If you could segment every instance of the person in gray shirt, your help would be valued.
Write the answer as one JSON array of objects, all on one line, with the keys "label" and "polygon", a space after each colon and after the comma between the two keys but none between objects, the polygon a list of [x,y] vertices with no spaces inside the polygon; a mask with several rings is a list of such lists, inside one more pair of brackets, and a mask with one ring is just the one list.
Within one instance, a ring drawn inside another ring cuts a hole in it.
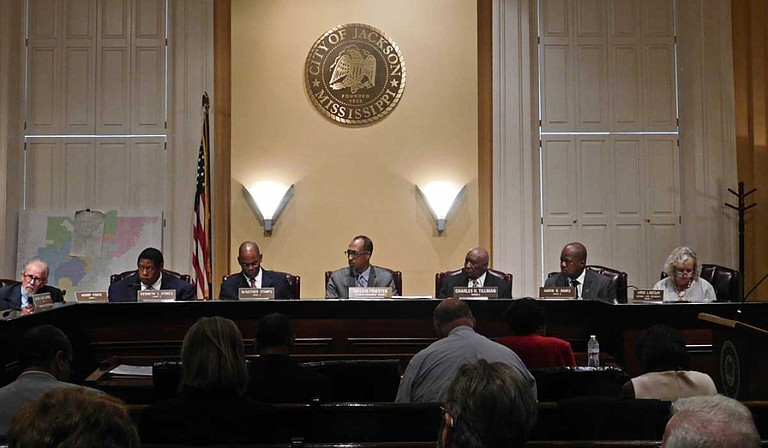
[{"label": "person in gray shirt", "polygon": [[[42,325],[31,329],[21,337],[18,347],[18,361],[23,371],[15,381],[0,389],[0,435],[6,435],[13,419],[24,405],[46,392],[55,389],[71,387],[82,387],[65,382],[70,378],[73,351],[72,346],[66,335],[59,329],[51,325]],[[94,388],[89,390],[97,392]]]},{"label": "person in gray shirt", "polygon": [[535,380],[522,361],[512,350],[474,332],[475,320],[468,305],[459,299],[445,299],[434,309],[433,322],[437,333],[440,339],[415,355],[409,363],[399,385],[396,402],[442,402],[447,389],[462,365],[482,358],[490,363],[499,362],[511,366],[520,372],[527,383],[526,387],[535,402],[537,395]]}]

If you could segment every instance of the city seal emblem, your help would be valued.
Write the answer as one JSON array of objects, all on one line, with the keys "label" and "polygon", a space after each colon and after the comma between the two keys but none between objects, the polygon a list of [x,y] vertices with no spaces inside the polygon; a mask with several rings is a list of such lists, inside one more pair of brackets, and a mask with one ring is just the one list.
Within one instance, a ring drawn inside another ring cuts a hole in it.
[{"label": "city seal emblem", "polygon": [[310,50],[305,63],[305,85],[309,98],[321,114],[336,122],[351,126],[368,125],[384,118],[395,108],[403,94],[406,78],[405,62],[396,43],[388,36],[381,31],[368,25],[355,23],[337,26],[331,29],[318,39]]}]

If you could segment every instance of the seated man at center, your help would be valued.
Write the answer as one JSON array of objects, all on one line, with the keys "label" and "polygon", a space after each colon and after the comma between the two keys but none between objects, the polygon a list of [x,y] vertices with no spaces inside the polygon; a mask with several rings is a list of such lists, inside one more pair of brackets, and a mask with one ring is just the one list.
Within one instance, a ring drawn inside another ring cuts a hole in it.
[{"label": "seated man at center", "polygon": [[363,235],[357,235],[350,243],[346,252],[349,267],[342,268],[333,272],[326,286],[326,299],[349,299],[349,287],[391,287],[393,296],[399,295],[392,275],[389,270],[369,264],[373,251],[373,244],[371,239]]},{"label": "seated man at center", "polygon": [[120,281],[110,285],[108,292],[109,302],[136,302],[138,291],[142,290],[176,290],[176,301],[195,301],[195,290],[192,284],[170,275],[164,275],[162,271],[164,263],[163,254],[157,249],[151,247],[143,250],[138,257],[136,272]]}]

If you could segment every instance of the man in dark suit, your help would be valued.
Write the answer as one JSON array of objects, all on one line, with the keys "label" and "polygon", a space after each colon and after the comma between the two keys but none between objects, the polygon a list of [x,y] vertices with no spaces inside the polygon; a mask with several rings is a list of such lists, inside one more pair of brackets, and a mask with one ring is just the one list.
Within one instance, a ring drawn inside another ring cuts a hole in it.
[{"label": "man in dark suit", "polygon": [[220,300],[239,300],[239,288],[266,288],[271,287],[275,289],[275,299],[285,300],[298,299],[298,297],[293,297],[292,291],[284,273],[271,271],[261,268],[260,264],[263,257],[257,244],[250,241],[245,241],[239,246],[238,262],[242,268],[241,274],[233,275],[228,278],[221,284]]},{"label": "man in dark suit", "polygon": [[170,275],[163,275],[162,271],[164,264],[163,254],[157,249],[149,247],[143,250],[140,254],[137,261],[137,271],[133,274],[118,282],[110,285],[108,292],[109,302],[137,302],[137,291],[150,289],[159,290],[168,290],[172,289],[176,291],[176,301],[195,301],[195,290],[192,284]]},{"label": "man in dark suit", "polygon": [[34,305],[31,298],[34,294],[50,293],[53,302],[64,302],[64,291],[47,285],[49,271],[47,263],[37,259],[33,259],[27,263],[21,275],[21,283],[7,286],[0,289],[0,310],[10,309],[21,310],[22,315],[30,314],[34,312]]},{"label": "man in dark suit", "polygon": [[445,276],[440,290],[438,294],[438,298],[452,298],[454,287],[497,287],[498,294],[498,298],[507,298],[511,299],[511,284],[487,271],[489,262],[489,253],[483,248],[477,247],[472,249],[465,255],[464,266],[461,273],[457,275]]},{"label": "man in dark suit", "polygon": [[259,357],[253,360],[250,370],[251,382],[248,394],[255,400],[276,403],[308,403],[315,399],[326,401],[331,398],[331,386],[328,378],[301,366],[290,358],[289,354],[295,338],[294,330],[291,321],[286,315],[279,313],[272,313],[261,318],[258,324],[256,337],[257,347],[260,353]]},{"label": "man in dark suit", "polygon": [[574,287],[578,290],[576,299],[597,300],[612,304],[616,302],[616,288],[609,278],[592,270],[586,269],[587,251],[584,245],[578,242],[572,242],[562,248],[560,259],[561,272],[545,280],[545,287]]},{"label": "man in dark suit", "polygon": [[387,269],[371,265],[370,260],[373,250],[373,244],[371,239],[364,235],[357,235],[352,241],[345,252],[348,259],[348,267],[342,268],[333,272],[326,286],[326,299],[349,299],[349,287],[391,287],[393,296],[399,295],[393,276]]}]

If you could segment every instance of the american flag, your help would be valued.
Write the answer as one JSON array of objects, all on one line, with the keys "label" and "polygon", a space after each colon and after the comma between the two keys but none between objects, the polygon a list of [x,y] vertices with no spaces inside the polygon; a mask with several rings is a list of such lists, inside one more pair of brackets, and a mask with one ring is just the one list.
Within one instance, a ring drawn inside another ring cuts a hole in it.
[{"label": "american flag", "polygon": [[204,93],[203,102],[205,111],[204,116],[202,133],[198,156],[192,236],[193,234],[192,260],[193,266],[193,275],[192,282],[196,287],[196,300],[208,300],[210,296],[211,261],[210,250],[210,214],[208,202],[209,194],[209,171],[208,167],[209,143],[208,96]]}]

